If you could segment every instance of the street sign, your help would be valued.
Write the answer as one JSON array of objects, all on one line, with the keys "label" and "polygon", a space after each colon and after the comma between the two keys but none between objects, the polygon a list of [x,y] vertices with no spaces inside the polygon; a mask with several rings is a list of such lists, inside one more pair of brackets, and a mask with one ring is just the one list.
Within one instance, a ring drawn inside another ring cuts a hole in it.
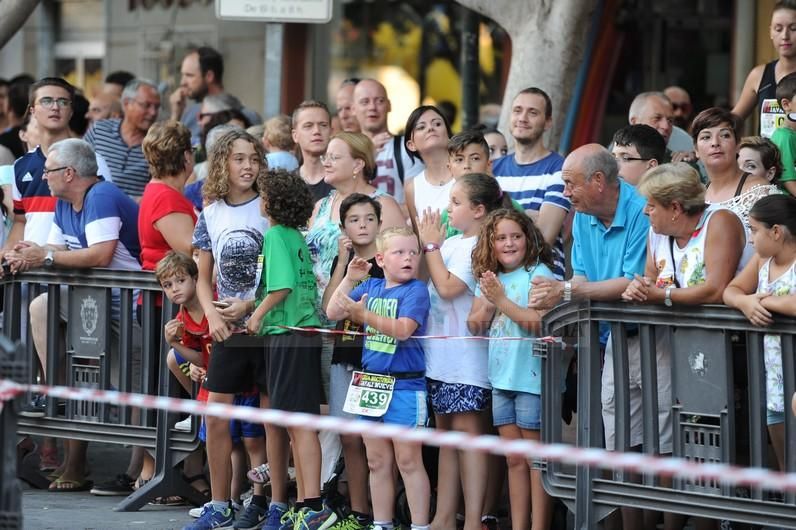
[{"label": "street sign", "polygon": [[216,0],[216,15],[218,19],[233,20],[296,23],[328,23],[332,17],[332,0]]}]

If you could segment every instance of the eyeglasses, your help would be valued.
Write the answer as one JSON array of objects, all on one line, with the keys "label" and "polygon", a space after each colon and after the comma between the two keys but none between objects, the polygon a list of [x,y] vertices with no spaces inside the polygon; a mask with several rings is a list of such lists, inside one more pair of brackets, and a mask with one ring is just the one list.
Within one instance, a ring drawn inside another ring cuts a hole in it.
[{"label": "eyeglasses", "polygon": [[691,107],[692,106],[688,103],[674,103],[673,101],[672,106],[673,110],[676,111],[680,110],[685,111],[690,111]]},{"label": "eyeglasses", "polygon": [[635,161],[647,161],[652,160],[649,158],[633,157],[618,155],[620,156],[614,155],[615,160],[620,163],[625,163]]},{"label": "eyeglasses", "polygon": [[320,160],[322,164],[328,163],[333,164],[334,164],[338,161],[343,158],[343,155],[334,155],[328,154],[330,155],[324,155],[320,156]]},{"label": "eyeglasses", "polygon": [[143,102],[135,99],[132,100],[140,107],[145,110],[151,109],[155,110],[159,110],[160,106],[160,103],[147,102]]},{"label": "eyeglasses", "polygon": [[71,166],[63,166],[61,167],[49,169],[44,169],[42,173],[43,177],[47,177],[49,174],[63,170],[67,169]]},{"label": "eyeglasses", "polygon": [[198,115],[198,119],[201,120],[207,119],[212,117],[217,113],[199,113]]},{"label": "eyeglasses", "polygon": [[48,109],[54,108],[56,105],[60,108],[66,108],[71,106],[71,100],[67,98],[61,98],[43,97],[38,100],[38,104],[42,107]]}]

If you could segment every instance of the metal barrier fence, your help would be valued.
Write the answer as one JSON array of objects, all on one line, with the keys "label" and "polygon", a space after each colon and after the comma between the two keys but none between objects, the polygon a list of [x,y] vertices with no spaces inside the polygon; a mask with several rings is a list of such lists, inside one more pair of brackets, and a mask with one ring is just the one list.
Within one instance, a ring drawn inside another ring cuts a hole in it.
[{"label": "metal barrier fence", "polygon": [[[604,434],[601,410],[601,372],[600,323],[610,326],[613,355],[616,451],[630,450],[630,405],[628,337],[639,342],[644,453],[658,453],[659,445],[656,339],[667,338],[670,348],[671,400],[673,455],[704,463],[721,462],[767,468],[768,460],[765,371],[763,357],[763,335],[769,333],[782,335],[784,386],[786,399],[785,448],[786,472],[796,472],[796,418],[788,412],[790,399],[796,389],[794,350],[796,343],[796,320],[779,318],[772,327],[764,329],[753,326],[739,311],[724,306],[673,307],[587,302],[562,305],[549,312],[544,321],[546,335],[573,336],[577,353],[577,447],[602,447]],[[594,468],[548,463],[543,468],[544,486],[552,496],[561,498],[574,513],[576,529],[595,528],[598,522],[618,507],[632,507],[755,524],[796,528],[796,495],[751,488],[730,488],[717,482],[675,481],[670,486],[661,484],[661,477],[646,475],[639,479],[615,471],[611,476]],[[543,356],[542,440],[546,443],[562,442],[562,394],[560,385],[573,345],[537,345],[535,354]]]},{"label": "metal barrier fence", "polygon": [[[159,307],[161,289],[151,272],[93,269],[77,270],[34,271],[3,278],[3,334],[13,341],[21,341],[24,358],[29,366],[27,382],[34,383],[38,372],[38,364],[31,333],[29,305],[38,294],[47,293],[47,356],[46,381],[67,386],[140,392],[164,396],[179,396],[178,382],[170,375],[166,362],[166,345],[161,337],[164,324],[175,314],[176,309],[164,296]],[[64,408],[54,399],[48,397],[45,418],[19,417],[17,433],[142,447],[154,454],[155,474],[152,480],[116,505],[116,511],[135,511],[158,496],[179,495],[196,504],[201,504],[206,499],[186,482],[176,466],[199,446],[197,421],[189,433],[173,430],[176,415],[161,411],[134,411],[129,407],[116,407],[83,402],[68,402]],[[61,312],[64,323],[54,317]],[[58,338],[65,337],[65,345]]]}]

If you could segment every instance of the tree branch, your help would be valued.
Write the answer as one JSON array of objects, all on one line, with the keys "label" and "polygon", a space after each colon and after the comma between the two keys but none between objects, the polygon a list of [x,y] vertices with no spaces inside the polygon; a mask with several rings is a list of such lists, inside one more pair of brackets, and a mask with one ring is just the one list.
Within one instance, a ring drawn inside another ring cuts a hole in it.
[{"label": "tree branch", "polygon": [[30,15],[35,9],[39,3],[39,0],[0,0],[0,48],[2,48],[21,28]]}]

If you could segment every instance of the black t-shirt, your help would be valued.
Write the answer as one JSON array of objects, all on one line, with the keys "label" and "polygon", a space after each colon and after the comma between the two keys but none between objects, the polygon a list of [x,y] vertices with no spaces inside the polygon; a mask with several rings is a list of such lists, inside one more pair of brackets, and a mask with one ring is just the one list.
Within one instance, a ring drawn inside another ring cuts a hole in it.
[{"label": "black t-shirt", "polygon": [[13,127],[0,135],[0,144],[8,148],[16,159],[24,155],[26,151],[24,145],[19,137],[20,127]]},{"label": "black t-shirt", "polygon": [[[364,341],[364,336],[358,335],[347,335],[339,334],[335,336],[335,344],[331,364],[349,364],[361,370],[362,362],[362,352]],[[364,331],[363,327],[347,319],[337,321],[336,330],[360,332]],[[369,260],[371,267],[369,277],[376,278],[384,278],[383,270],[378,266],[375,257]],[[337,265],[339,257],[335,257],[331,265],[330,273],[332,273]],[[348,260],[349,264],[353,257],[353,253],[349,253]]]}]

